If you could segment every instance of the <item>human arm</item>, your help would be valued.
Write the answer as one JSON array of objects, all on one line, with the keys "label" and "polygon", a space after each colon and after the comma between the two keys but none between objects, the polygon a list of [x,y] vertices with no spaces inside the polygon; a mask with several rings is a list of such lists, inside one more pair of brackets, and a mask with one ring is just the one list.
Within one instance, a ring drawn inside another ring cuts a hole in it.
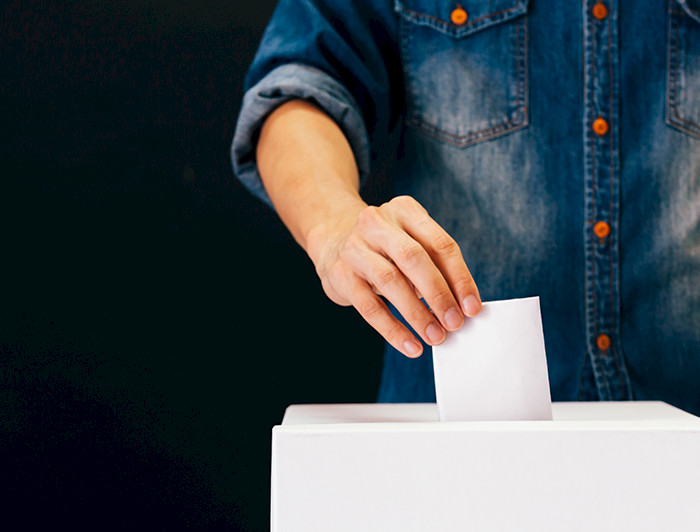
[{"label": "human arm", "polygon": [[[408,329],[393,316],[379,295],[390,301],[427,344],[436,345],[444,341],[445,332],[461,328],[465,316],[477,315],[481,306],[477,288],[455,242],[416,201],[408,197],[399,197],[379,207],[368,206],[359,195],[359,175],[353,151],[344,134],[334,121],[314,106],[295,99],[280,106],[264,122],[256,148],[257,166],[266,192],[286,226],[312,259],[327,296],[339,305],[353,305],[366,321],[397,349],[408,356],[420,356],[422,348]],[[419,300],[422,295],[429,308]]]}]

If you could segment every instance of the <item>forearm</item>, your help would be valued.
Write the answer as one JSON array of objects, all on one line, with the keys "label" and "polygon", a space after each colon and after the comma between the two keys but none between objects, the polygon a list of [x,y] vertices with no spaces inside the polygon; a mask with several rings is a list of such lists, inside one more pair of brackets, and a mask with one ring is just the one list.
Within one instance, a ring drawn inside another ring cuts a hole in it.
[{"label": "forearm", "polygon": [[367,206],[360,197],[358,170],[351,147],[340,129],[332,119],[310,104],[298,100],[284,104],[270,115],[263,126],[257,148],[257,165],[265,188],[279,215],[296,240],[316,262],[315,255],[322,252],[324,235],[349,230],[355,223],[360,212]]}]

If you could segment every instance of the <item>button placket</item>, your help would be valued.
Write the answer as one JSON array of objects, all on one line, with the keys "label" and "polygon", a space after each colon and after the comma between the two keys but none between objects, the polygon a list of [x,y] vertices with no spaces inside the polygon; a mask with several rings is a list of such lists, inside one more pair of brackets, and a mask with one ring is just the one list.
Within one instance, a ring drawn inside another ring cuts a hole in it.
[{"label": "button placket", "polygon": [[618,59],[617,0],[609,0],[605,5],[599,0],[585,0],[584,5],[584,126],[585,216],[586,306],[587,354],[590,358],[599,398],[605,401],[631,398],[630,386],[619,339],[619,259],[617,233],[619,210],[619,164],[617,118],[619,104],[617,71]]}]

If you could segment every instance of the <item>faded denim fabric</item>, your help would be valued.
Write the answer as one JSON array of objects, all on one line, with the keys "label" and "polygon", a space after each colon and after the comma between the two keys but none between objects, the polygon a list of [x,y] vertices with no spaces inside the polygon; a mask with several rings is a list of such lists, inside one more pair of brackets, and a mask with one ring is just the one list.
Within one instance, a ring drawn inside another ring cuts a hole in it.
[{"label": "faded denim fabric", "polygon": [[[465,24],[454,24],[450,17],[458,2],[439,0],[281,0],[245,82],[247,91],[232,147],[233,166],[239,178],[259,197],[267,199],[255,167],[254,148],[262,121],[275,107],[292,98],[304,98],[323,108],[342,128],[354,149],[363,180],[372,178],[372,168],[380,166],[394,177],[396,194],[413,195],[458,242],[485,301],[540,295],[553,400],[659,399],[700,415],[700,0],[603,0],[607,15],[596,19],[592,9],[599,0],[471,0],[460,2],[469,15]],[[430,349],[413,361],[387,348],[379,401],[435,401]],[[395,156],[385,159],[386,145],[398,137]]]}]

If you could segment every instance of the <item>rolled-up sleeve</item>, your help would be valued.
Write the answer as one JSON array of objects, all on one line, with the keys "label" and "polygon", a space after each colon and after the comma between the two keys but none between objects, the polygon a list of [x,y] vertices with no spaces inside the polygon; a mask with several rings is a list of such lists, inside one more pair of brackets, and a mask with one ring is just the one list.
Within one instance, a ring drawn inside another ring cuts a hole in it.
[{"label": "rolled-up sleeve", "polygon": [[362,114],[352,95],[343,85],[321,70],[304,64],[290,63],[278,67],[271,71],[256,84],[246,91],[237,124],[231,149],[232,164],[238,178],[250,192],[270,206],[271,202],[262,184],[256,161],[256,147],[261,127],[268,116],[278,107],[291,100],[298,99],[306,101],[318,107],[336,122],[348,140],[353,151],[362,183],[369,173],[369,140]]},{"label": "rolled-up sleeve", "polygon": [[238,119],[231,150],[232,163],[237,177],[252,193],[270,205],[270,200],[261,182],[256,161],[256,147],[262,125],[271,112],[286,102],[295,99],[304,100],[318,107],[336,122],[350,143],[359,171],[361,184],[365,183],[371,171],[370,166],[403,112],[402,73],[398,46],[399,28],[392,0],[355,0],[348,2],[333,0],[280,0],[265,31],[255,58],[246,77],[244,98]]}]

